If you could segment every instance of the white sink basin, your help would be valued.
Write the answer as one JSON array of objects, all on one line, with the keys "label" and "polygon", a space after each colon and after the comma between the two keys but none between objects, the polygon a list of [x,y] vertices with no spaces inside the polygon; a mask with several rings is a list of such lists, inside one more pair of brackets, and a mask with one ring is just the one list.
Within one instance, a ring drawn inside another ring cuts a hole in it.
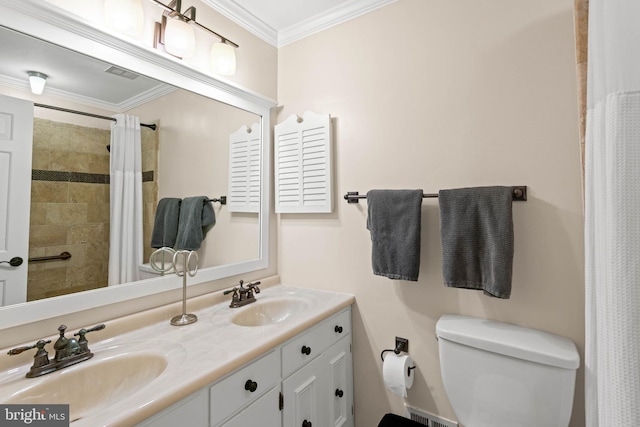
[{"label": "white sink basin", "polygon": [[82,418],[92,412],[126,398],[147,385],[161,374],[169,364],[163,355],[151,353],[136,353],[119,355],[95,361],[95,363],[86,362],[34,379],[25,379],[25,387],[13,394],[6,402],[12,404],[70,404],[70,418],[72,422]]},{"label": "white sink basin", "polygon": [[167,340],[127,341],[120,342],[116,340],[106,340],[102,345],[95,343],[92,349],[94,357],[88,360],[36,378],[25,378],[29,365],[0,373],[0,401],[4,404],[69,404],[71,422],[86,418],[90,419],[94,415],[117,402],[126,402],[134,398],[137,392],[150,389],[147,386],[167,372],[171,375],[175,375],[186,355],[185,348],[179,343]]},{"label": "white sink basin", "polygon": [[304,312],[311,307],[312,301],[311,299],[293,296],[267,299],[258,299],[258,301],[240,309],[231,318],[232,323],[241,326],[261,326],[280,323],[296,316]]}]

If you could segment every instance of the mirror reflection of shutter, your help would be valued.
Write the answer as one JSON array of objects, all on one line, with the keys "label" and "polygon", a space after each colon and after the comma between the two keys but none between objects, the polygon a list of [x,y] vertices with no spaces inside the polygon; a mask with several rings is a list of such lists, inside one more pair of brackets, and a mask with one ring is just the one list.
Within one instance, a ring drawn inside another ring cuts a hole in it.
[{"label": "mirror reflection of shutter", "polygon": [[251,127],[241,126],[239,130],[231,134],[229,138],[229,189],[227,197],[227,207],[230,212],[258,213],[260,206],[260,156],[261,132],[259,123],[253,123]]},{"label": "mirror reflection of shutter", "polygon": [[305,111],[301,120],[294,114],[279,124],[275,125],[275,209],[277,213],[332,213],[331,152],[331,118],[329,114],[323,115]]}]

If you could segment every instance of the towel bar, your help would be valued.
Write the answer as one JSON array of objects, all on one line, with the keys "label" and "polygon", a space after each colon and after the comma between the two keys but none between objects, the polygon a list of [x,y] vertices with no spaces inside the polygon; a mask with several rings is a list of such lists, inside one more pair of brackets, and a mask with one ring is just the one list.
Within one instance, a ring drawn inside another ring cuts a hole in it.
[{"label": "towel bar", "polygon": [[[512,186],[513,196],[513,201],[527,201],[527,186]],[[344,195],[344,199],[349,203],[359,203],[359,199],[366,199],[367,195],[360,195],[359,192],[348,192]],[[428,194],[423,194],[423,198],[437,198],[439,194],[435,193]]]},{"label": "towel bar", "polygon": [[223,205],[226,205],[227,203],[227,197],[225,196],[221,196],[218,198],[211,198],[206,200],[206,202],[219,202]]}]

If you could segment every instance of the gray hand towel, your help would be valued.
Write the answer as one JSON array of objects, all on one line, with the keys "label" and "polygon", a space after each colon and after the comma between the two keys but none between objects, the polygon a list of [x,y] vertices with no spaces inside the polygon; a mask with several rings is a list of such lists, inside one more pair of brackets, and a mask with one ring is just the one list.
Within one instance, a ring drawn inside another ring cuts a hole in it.
[{"label": "gray hand towel", "polygon": [[215,213],[210,202],[207,202],[208,197],[203,196],[189,197],[184,199],[181,205],[175,249],[194,250],[199,249],[207,231],[215,225]]},{"label": "gray hand towel", "polygon": [[371,232],[372,246],[372,265],[374,274],[394,279],[413,281],[418,281],[420,259],[422,190],[372,190],[367,193],[368,214],[367,227]]},{"label": "gray hand towel", "polygon": [[175,245],[178,228],[178,223],[181,199],[177,198],[164,198],[159,201],[156,211],[151,240],[151,248],[172,247]]},{"label": "gray hand towel", "polygon": [[447,286],[452,287],[482,290],[485,294],[495,297],[509,299],[511,292],[511,287],[514,244],[512,213],[512,187],[478,187],[447,190],[440,190],[439,197],[444,282]]}]

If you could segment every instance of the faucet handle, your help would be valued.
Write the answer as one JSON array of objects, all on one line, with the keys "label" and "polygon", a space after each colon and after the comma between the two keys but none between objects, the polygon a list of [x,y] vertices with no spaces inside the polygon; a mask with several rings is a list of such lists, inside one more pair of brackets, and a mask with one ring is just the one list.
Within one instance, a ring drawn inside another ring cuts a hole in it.
[{"label": "faucet handle", "polygon": [[[74,334],[74,336],[75,336],[101,330],[105,329],[105,324],[100,324],[88,329],[82,328],[79,332]],[[84,332],[84,333],[82,332],[83,330]]]},{"label": "faucet handle", "polygon": [[87,333],[102,330],[106,328],[105,324],[100,324],[88,329],[83,328],[78,331],[78,332],[73,335],[75,336],[79,336],[81,341],[82,340],[86,340],[85,336]]},{"label": "faucet handle", "polygon": [[228,295],[228,294],[233,292],[234,294],[238,294],[237,293],[239,289],[238,287],[234,287],[234,288],[227,290],[226,289],[223,293],[223,295]]},{"label": "faucet handle", "polygon": [[262,283],[259,281],[255,281],[257,282],[249,283],[247,286],[248,289],[253,289],[255,293],[260,293],[260,290],[258,286],[258,285]]},{"label": "faucet handle", "polygon": [[73,335],[75,336],[79,336],[78,344],[81,352],[89,352],[88,345],[88,341],[86,338],[86,333],[102,330],[106,328],[105,324],[100,324],[88,329],[83,328]]},{"label": "faucet handle", "polygon": [[44,345],[51,343],[51,340],[43,341],[45,340],[39,340],[38,342],[33,345],[29,346],[25,346],[19,347],[9,350],[7,354],[10,355],[16,355],[20,354],[25,351],[38,347],[39,350],[44,349]]}]

